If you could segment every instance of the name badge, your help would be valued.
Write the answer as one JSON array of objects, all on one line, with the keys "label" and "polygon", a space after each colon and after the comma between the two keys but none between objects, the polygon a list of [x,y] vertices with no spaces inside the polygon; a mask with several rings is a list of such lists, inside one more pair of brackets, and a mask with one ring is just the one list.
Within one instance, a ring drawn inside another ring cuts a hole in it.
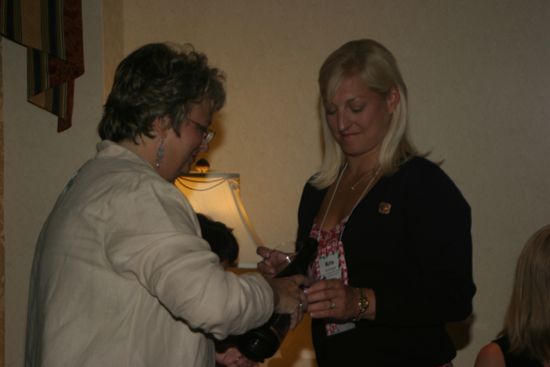
[{"label": "name badge", "polygon": [[338,251],[334,251],[329,253],[325,255],[321,255],[319,258],[319,268],[321,279],[341,279],[341,272],[339,260],[339,256]]}]

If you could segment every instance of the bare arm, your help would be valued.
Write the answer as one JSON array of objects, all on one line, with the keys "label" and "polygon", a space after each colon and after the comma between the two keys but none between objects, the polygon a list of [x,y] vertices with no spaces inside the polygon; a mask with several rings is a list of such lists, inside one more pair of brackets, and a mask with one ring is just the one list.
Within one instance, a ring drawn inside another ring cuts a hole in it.
[{"label": "bare arm", "polygon": [[496,343],[489,343],[481,349],[477,356],[476,361],[474,367],[506,367],[504,357],[500,348]]}]

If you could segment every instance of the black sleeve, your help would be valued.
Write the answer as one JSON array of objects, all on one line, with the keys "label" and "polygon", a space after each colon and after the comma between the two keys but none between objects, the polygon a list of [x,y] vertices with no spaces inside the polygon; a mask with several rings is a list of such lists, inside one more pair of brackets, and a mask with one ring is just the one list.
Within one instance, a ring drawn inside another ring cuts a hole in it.
[{"label": "black sleeve", "polygon": [[472,300],[475,290],[472,274],[471,212],[468,204],[450,178],[438,167],[431,162],[403,178],[403,227],[405,243],[404,247],[408,252],[413,276],[397,281],[386,287],[375,290],[377,299],[377,320],[394,324],[419,325],[463,320],[472,313]]}]

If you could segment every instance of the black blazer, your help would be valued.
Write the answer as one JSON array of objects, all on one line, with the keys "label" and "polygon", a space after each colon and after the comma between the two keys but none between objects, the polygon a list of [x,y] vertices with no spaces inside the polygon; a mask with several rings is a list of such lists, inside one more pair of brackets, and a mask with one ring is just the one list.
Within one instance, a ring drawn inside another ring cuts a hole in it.
[{"label": "black blazer", "polygon": [[[415,157],[403,164],[397,172],[390,176],[382,177],[356,208],[346,224],[342,238],[351,286],[372,288],[376,295],[376,317],[374,321],[363,320],[357,323],[355,329],[326,338],[322,319],[313,321],[313,338],[319,366],[346,365],[355,361],[371,361],[373,366],[415,365],[422,366],[435,366],[451,361],[456,355],[455,349],[445,330],[445,322],[463,320],[472,313],[472,300],[475,290],[472,275],[472,252],[470,207],[450,178],[435,164],[423,158]],[[317,190],[308,183],[304,188],[299,208],[298,241],[308,236],[326,190]]]}]

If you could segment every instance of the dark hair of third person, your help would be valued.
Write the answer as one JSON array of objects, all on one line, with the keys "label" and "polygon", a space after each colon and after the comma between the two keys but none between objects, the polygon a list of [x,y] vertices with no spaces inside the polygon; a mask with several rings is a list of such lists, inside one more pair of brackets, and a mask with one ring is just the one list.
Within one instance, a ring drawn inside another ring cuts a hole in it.
[{"label": "dark hair of third person", "polygon": [[239,247],[236,239],[232,232],[232,229],[228,228],[224,223],[210,219],[211,218],[199,213],[197,215],[201,229],[203,238],[208,242],[213,252],[220,258],[220,262],[227,264],[227,266],[234,266],[238,257]]}]

